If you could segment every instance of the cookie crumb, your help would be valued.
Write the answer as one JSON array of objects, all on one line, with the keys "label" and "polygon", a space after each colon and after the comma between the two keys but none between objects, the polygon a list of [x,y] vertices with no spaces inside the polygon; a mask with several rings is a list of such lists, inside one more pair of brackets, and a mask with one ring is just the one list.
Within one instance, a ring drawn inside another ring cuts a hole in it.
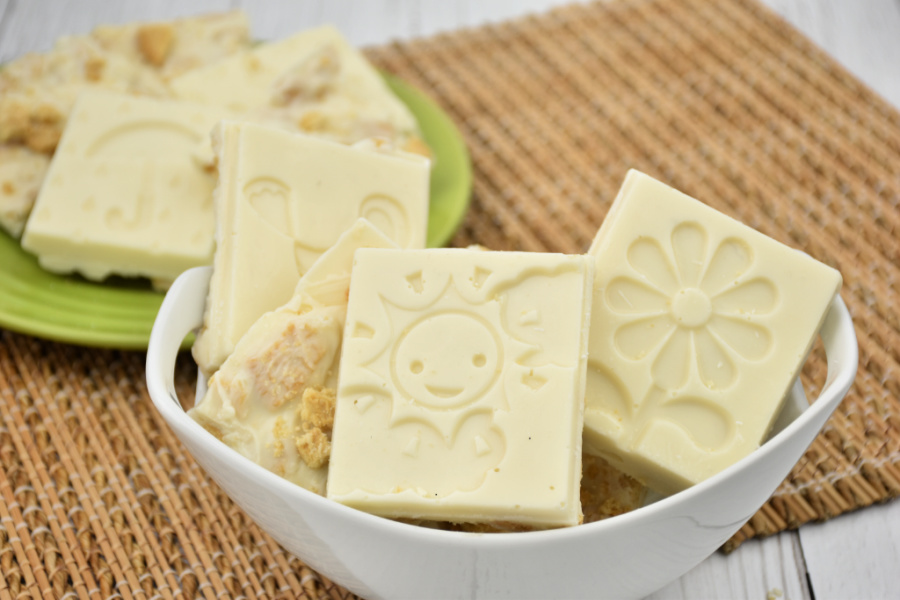
[{"label": "cookie crumb", "polygon": [[272,447],[273,451],[273,456],[276,458],[283,458],[285,449],[284,444],[282,441],[279,440],[274,443]]},{"label": "cookie crumb", "polygon": [[412,136],[402,145],[402,150],[407,152],[417,154],[429,158],[433,157],[430,147],[420,138],[416,136]]},{"label": "cookie crumb", "polygon": [[136,33],[136,43],[139,51],[145,61],[154,66],[159,67],[164,63],[171,49],[174,38],[174,29],[170,24],[164,23],[150,24],[141,26]]},{"label": "cookie crumb", "polygon": [[336,393],[334,389],[320,386],[311,386],[304,390],[301,403],[301,418],[306,427],[330,430],[333,425],[336,400]]},{"label": "cookie crumb", "polygon": [[326,131],[329,126],[329,122],[326,116],[318,111],[312,110],[303,114],[298,121],[298,125],[300,129],[306,132],[319,132]]},{"label": "cookie crumb", "polygon": [[93,82],[100,81],[103,77],[104,70],[106,66],[106,61],[100,57],[95,56],[87,59],[84,64],[84,75],[86,80]]},{"label": "cookie crumb", "polygon": [[296,438],[296,447],[299,455],[310,468],[317,469],[322,467],[327,464],[330,457],[331,443],[321,429],[313,428]]}]

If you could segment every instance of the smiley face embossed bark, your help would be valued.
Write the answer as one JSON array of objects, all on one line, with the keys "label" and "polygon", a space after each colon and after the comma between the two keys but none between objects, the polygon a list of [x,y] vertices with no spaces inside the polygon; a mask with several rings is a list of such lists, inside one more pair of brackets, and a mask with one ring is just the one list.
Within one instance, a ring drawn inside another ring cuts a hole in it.
[{"label": "smiley face embossed bark", "polygon": [[485,523],[505,521],[541,526],[576,525],[580,519],[579,486],[586,336],[590,299],[590,261],[581,256],[460,250],[395,251],[361,250],[356,254],[342,357],[328,489],[329,498],[383,516]]}]

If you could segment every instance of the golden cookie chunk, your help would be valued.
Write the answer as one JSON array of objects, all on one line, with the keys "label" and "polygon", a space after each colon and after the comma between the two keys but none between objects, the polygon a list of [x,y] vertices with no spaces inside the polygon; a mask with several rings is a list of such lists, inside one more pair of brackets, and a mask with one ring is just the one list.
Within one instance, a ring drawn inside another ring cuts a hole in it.
[{"label": "golden cookie chunk", "polygon": [[647,492],[646,488],[636,480],[623,473],[601,458],[583,452],[582,459],[581,499],[584,524],[619,515],[638,508],[643,505]]}]

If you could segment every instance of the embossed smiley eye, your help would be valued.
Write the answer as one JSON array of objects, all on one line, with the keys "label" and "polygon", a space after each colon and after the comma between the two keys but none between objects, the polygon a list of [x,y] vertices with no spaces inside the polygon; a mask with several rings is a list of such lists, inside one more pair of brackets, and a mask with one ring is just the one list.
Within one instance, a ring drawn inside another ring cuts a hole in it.
[{"label": "embossed smiley eye", "polygon": [[479,368],[484,366],[487,362],[484,354],[475,354],[472,358],[472,363],[474,366]]},{"label": "embossed smiley eye", "polygon": [[422,362],[418,360],[415,360],[410,363],[409,367],[410,371],[414,374],[420,374],[423,370],[424,366]]}]

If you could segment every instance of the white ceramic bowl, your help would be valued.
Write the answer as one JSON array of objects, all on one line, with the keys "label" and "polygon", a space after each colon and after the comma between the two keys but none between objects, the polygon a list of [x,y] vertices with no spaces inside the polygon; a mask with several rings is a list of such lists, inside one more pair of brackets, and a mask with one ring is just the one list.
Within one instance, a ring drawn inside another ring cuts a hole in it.
[{"label": "white ceramic bowl", "polygon": [[433,530],[394,522],[339,505],[279,478],[228,448],[186,415],[176,395],[173,381],[176,356],[186,334],[200,326],[211,269],[198,267],[181,275],[168,292],[152,330],[147,359],[147,382],[154,404],[185,446],[234,501],[277,541],[315,570],[366,598],[638,598],[648,594],[681,576],[717,549],[753,515],[788,474],[849,389],[857,370],[857,345],[849,313],[840,298],[835,299],[821,332],[828,362],[828,376],[821,394],[812,405],[807,404],[801,385],[796,384],[769,440],[749,457],[696,486],[623,515],[590,524],[565,529],[525,533],[479,534]]}]

